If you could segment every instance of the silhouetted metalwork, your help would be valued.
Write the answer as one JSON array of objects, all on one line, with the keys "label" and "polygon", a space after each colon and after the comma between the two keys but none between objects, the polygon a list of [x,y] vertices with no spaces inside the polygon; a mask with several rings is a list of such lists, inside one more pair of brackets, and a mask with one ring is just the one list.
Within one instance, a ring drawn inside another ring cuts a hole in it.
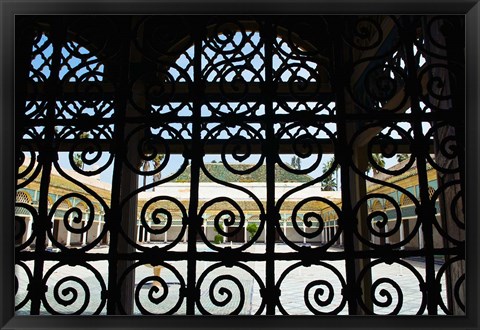
[{"label": "silhouetted metalwork", "polygon": [[[245,281],[233,274],[242,274],[252,280],[254,290],[262,298],[251,314],[291,314],[283,303],[282,284],[306,266],[328,272],[329,276],[302,280],[305,306],[311,314],[337,314],[348,308],[348,314],[372,314],[378,306],[391,308],[390,314],[400,314],[406,300],[402,287],[391,278],[370,275],[379,263],[403,268],[416,278],[421,299],[417,314],[453,313],[452,304],[465,308],[460,291],[466,273],[451,277],[454,303],[442,300],[440,284],[453,264],[465,261],[464,235],[451,235],[451,225],[464,231],[463,207],[464,161],[463,121],[461,100],[465,94],[460,85],[464,78],[463,44],[452,43],[452,35],[463,37],[463,17],[391,16],[151,16],[43,16],[17,18],[16,73],[17,191],[40,181],[35,203],[17,197],[16,208],[31,218],[31,230],[19,217],[16,235],[17,288],[26,287],[24,297],[17,296],[16,310],[28,307],[31,314],[131,314],[131,303],[141,314],[175,314],[184,306],[187,314],[240,314],[249,299]],[[229,239],[244,231],[247,224],[244,205],[227,194],[213,198],[200,194],[200,173],[213,182],[249,197],[249,208],[258,218],[258,230],[242,244],[218,245],[210,241],[202,227],[209,218],[218,234]],[[209,172],[205,156],[217,155],[226,171],[239,176],[262,172],[266,199],[239,182],[227,182]],[[352,193],[359,181],[382,185],[410,200],[415,219],[407,234],[389,244],[386,239],[398,236],[406,207],[388,193]],[[321,196],[311,196],[289,205],[289,199],[333,174],[338,169],[342,188],[340,204]],[[129,224],[138,222],[143,234],[172,234],[172,223],[182,224],[164,245],[151,247],[136,239]],[[309,174],[311,179],[280,195],[276,190],[278,170],[298,175]],[[187,171],[191,182],[184,201],[162,193],[162,185],[174,181]],[[416,165],[419,193],[385,180],[386,176],[401,176]],[[81,179],[110,173],[112,184],[109,197],[101,194]],[[61,176],[73,191],[54,201],[49,199],[53,170]],[[433,192],[428,190],[427,165],[453,178]],[[410,156],[401,168],[385,169],[376,161],[375,153],[390,158],[402,152]],[[134,282],[135,270],[144,265],[160,266],[167,277],[153,275]],[[280,224],[281,214],[287,214],[297,235],[318,243],[307,245],[291,238]],[[159,193],[137,209],[139,193],[152,189]],[[64,229],[80,243],[76,246],[60,241],[56,232]],[[421,273],[405,260],[410,257],[424,258],[425,273]],[[321,174],[317,171],[328,153],[335,156],[330,168]],[[86,240],[100,214],[104,222],[95,238]],[[247,250],[265,235],[265,252],[256,253]],[[424,248],[403,249],[409,242],[423,236]],[[330,208],[334,227],[328,227],[321,208]],[[101,273],[92,265],[100,260],[108,263],[108,273]],[[108,240],[108,254],[96,253],[94,248]],[[280,239],[292,250],[281,254],[275,249]],[[450,222],[436,218],[441,199],[442,214],[449,213]],[[331,260],[344,261],[344,273],[327,262]],[[302,167],[289,166],[291,154],[301,159]],[[95,280],[86,282],[75,270],[91,273]],[[282,260],[296,261],[284,270],[275,266]],[[54,272],[66,272],[58,283],[49,279]],[[433,244],[434,231],[438,232],[445,244]],[[435,270],[435,256],[443,259],[440,271]],[[342,240],[342,251],[327,250]],[[253,269],[252,262],[263,262],[264,270]],[[377,200],[386,206],[375,210],[370,206]],[[148,177],[146,184],[138,184],[135,177]],[[186,250],[174,250],[184,238]],[[366,171],[367,163],[381,176]],[[208,261],[206,269],[200,269],[199,261]],[[64,168],[67,162],[77,175]],[[199,241],[209,248],[198,250]]]}]

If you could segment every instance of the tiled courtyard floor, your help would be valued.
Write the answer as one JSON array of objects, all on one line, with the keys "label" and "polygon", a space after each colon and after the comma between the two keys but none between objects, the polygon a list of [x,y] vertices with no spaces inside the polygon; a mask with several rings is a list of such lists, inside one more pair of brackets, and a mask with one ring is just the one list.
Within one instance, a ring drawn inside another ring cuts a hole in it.
[{"label": "tiled courtyard floor", "polygon": [[[318,265],[307,267],[299,266],[286,273],[280,285],[281,294],[280,299],[283,310],[277,310],[277,314],[287,313],[291,315],[311,315],[312,311],[306,306],[304,297],[307,285],[311,287],[307,292],[310,308],[323,313],[334,311],[339,314],[348,314],[348,307],[342,300],[341,281],[332,269]],[[227,268],[223,267],[207,273],[200,287],[200,309],[213,314],[227,314],[239,308],[241,314],[255,314],[261,307],[262,300],[258,284],[248,272],[238,267]],[[100,315],[106,313],[106,307],[100,305],[101,285],[92,272],[84,267],[62,266],[54,271],[47,283],[47,301],[56,312],[67,313],[80,309],[85,300],[81,284],[72,285],[77,289],[78,299],[71,305],[68,301],[76,294],[72,291],[65,290],[72,282],[62,283],[62,279],[74,276],[81,278],[89,288],[90,300],[85,308],[84,314],[92,314],[100,307]],[[186,302],[180,299],[179,290],[181,281],[186,281],[186,261],[177,261],[169,263],[180,274],[180,279],[170,269],[162,268],[161,277],[167,284],[168,292],[161,291],[152,294],[154,298],[165,295],[165,299],[158,305],[150,302],[148,296],[153,283],[149,281],[138,287],[140,304],[148,311],[155,314],[168,312],[175,307],[175,314],[186,314]],[[397,284],[403,293],[403,303],[399,315],[416,315],[420,308],[422,297],[419,287],[419,282],[410,270],[398,264],[389,265],[382,263],[372,269],[373,284],[378,279],[382,278]],[[392,301],[387,307],[375,307],[374,312],[378,314],[387,314],[393,311],[398,302],[398,296],[393,286],[384,282],[377,287],[375,296],[380,304],[389,300],[390,293]],[[28,282],[24,271],[17,266],[17,275],[19,282],[19,289],[17,295],[17,304],[25,295]],[[139,284],[145,278],[153,275],[152,268],[141,265],[135,269],[135,283]],[[108,279],[107,273],[108,265],[106,261],[96,261],[89,264],[100,273],[106,285]],[[277,284],[284,271],[297,262],[293,261],[277,261],[275,271]],[[263,282],[265,277],[265,262],[252,262],[247,264],[259,277]],[[231,299],[225,306],[217,307],[210,298],[210,289],[220,304],[229,297],[229,293],[219,290],[222,286],[232,291]],[[208,267],[214,266],[213,262],[197,261],[197,281]],[[327,261],[326,263],[345,277],[344,261]],[[409,261],[424,279],[425,271],[421,262]],[[247,252],[262,253],[265,249],[265,244],[254,244]],[[59,296],[66,301],[63,305],[54,298],[55,285],[59,285]],[[17,312],[17,315],[29,315],[30,302]],[[290,249],[282,243],[276,246],[276,252],[286,252]],[[109,248],[102,247],[92,250],[93,253],[107,253]],[[244,303],[240,305],[240,297],[238,283],[243,287],[243,297]],[[174,249],[180,251],[186,251],[186,244],[180,243]],[[227,277],[211,288],[211,284],[223,275]],[[42,314],[50,314],[47,307],[42,303]],[[55,262],[46,262],[46,271],[53,266]],[[327,304],[323,304],[327,299],[332,290],[332,299]],[[199,244],[199,250],[208,251],[207,247]],[[34,262],[26,262],[27,266],[32,270]],[[140,310],[135,306],[134,314],[141,314]],[[446,292],[442,291],[444,302]],[[197,314],[201,313],[197,305]],[[332,252],[339,249],[332,247]],[[445,288],[445,284],[442,280],[442,287]],[[439,307],[439,315],[443,313]],[[264,308],[261,314],[266,314]]]}]

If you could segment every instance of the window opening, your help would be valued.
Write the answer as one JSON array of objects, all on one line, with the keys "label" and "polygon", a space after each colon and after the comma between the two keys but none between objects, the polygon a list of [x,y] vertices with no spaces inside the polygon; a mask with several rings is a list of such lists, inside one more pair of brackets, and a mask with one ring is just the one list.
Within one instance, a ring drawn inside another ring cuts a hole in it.
[{"label": "window opening", "polygon": [[[462,75],[462,67],[456,66],[464,49],[439,34],[441,24],[449,24],[458,35],[464,30],[460,17],[329,16],[293,17],[131,17],[127,19],[85,16],[72,19],[32,18],[30,44],[23,45],[23,64],[29,68],[25,77],[19,77],[26,100],[16,111],[19,125],[16,220],[16,309],[18,314],[364,314],[464,314],[464,277],[463,160],[461,135],[462,123],[451,113],[463,94],[450,77]],[[29,189],[34,197],[29,200],[21,189]],[[416,289],[407,288],[411,282],[419,283]]]}]

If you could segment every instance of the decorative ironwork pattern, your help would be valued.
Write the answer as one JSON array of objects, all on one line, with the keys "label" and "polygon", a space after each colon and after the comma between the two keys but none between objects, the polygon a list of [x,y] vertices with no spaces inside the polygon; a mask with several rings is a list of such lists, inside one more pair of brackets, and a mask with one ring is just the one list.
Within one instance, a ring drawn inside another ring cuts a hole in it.
[{"label": "decorative ironwork pattern", "polygon": [[[16,208],[16,309],[19,314],[286,314],[461,314],[465,312],[464,125],[464,47],[455,36],[464,36],[463,16],[121,16],[42,16],[19,18],[17,25],[16,104],[17,199]],[[399,271],[410,279],[410,288],[386,274]],[[405,156],[397,165],[386,168],[382,160]],[[399,181],[412,183],[411,189]]]}]

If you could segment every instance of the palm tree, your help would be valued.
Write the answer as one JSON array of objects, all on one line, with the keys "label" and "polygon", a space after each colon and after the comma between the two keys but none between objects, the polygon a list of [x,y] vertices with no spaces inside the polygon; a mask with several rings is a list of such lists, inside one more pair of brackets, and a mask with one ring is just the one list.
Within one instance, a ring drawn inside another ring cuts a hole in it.
[{"label": "palm tree", "polygon": [[[334,177],[334,173],[332,172],[331,174],[324,179],[323,180],[321,186],[322,186],[322,190],[327,191],[332,191],[337,190],[337,183],[335,178]],[[323,173],[326,173],[333,165],[335,159],[333,158],[332,158],[324,164],[322,168]]]},{"label": "palm tree", "polygon": [[[164,157],[164,155],[162,154],[157,154],[155,158],[153,159],[154,169],[158,169],[159,168]],[[157,182],[161,180],[161,171],[156,172],[153,177],[153,182]],[[155,190],[155,186],[153,189]]]},{"label": "palm tree", "polygon": [[[74,153],[73,156],[73,160],[75,165],[82,170],[84,169],[84,163],[82,159],[81,153]],[[83,132],[79,134],[79,139],[86,139],[90,137],[90,133],[88,132]],[[57,128],[55,127],[56,132],[57,132]]]},{"label": "palm tree", "polygon": [[292,168],[299,170],[301,170],[301,159],[299,157],[295,156],[294,155],[291,159],[291,163],[290,164]]},{"label": "palm tree", "polygon": [[334,175],[331,175],[327,177],[322,181],[322,190],[327,191],[335,191],[337,187],[337,185],[333,176]]},{"label": "palm tree", "polygon": [[397,154],[397,160],[399,163],[407,159],[409,159],[410,156],[407,154]]},{"label": "palm tree", "polygon": [[[161,154],[157,154],[154,159],[150,160],[143,160],[140,166],[142,170],[142,172],[149,172],[151,168],[151,165],[153,165],[153,170],[155,170],[160,167],[162,161],[165,155]],[[153,177],[153,182],[157,182],[161,180],[161,172],[159,171],[159,172],[154,174]],[[147,177],[146,173],[143,177],[143,185],[145,186],[147,183]]]},{"label": "palm tree", "polygon": [[73,157],[73,161],[75,165],[79,168],[83,170],[84,168],[84,164],[80,153],[74,153]]},{"label": "palm tree", "polygon": [[[373,161],[379,166],[382,168],[386,167],[385,166],[385,162],[384,158],[382,154],[378,154],[374,153],[376,154],[372,154]],[[371,168],[373,171],[374,175],[378,174],[379,172],[378,170],[369,163],[367,169],[367,173]]]},{"label": "palm tree", "polygon": [[[148,172],[150,169],[150,161],[148,160],[142,160],[140,167],[143,173],[144,172]],[[146,184],[147,178],[147,174],[143,175],[143,185],[145,186],[147,183]]]}]

